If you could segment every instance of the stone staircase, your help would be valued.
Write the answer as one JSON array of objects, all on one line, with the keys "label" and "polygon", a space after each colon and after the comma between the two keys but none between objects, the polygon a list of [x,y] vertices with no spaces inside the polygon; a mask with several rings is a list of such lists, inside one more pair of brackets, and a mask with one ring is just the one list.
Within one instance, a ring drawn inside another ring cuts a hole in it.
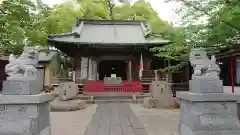
[{"label": "stone staircase", "polygon": [[149,93],[149,89],[150,85],[151,84],[153,79],[151,78],[142,78],[141,82],[142,86],[142,92],[145,93]]},{"label": "stone staircase", "polygon": [[142,92],[145,93],[149,93],[149,88],[153,80],[154,82],[156,79],[159,80],[166,80],[166,79],[163,74],[158,73],[156,74],[155,72],[151,71],[151,73],[147,74],[141,79],[141,83],[143,88]]}]

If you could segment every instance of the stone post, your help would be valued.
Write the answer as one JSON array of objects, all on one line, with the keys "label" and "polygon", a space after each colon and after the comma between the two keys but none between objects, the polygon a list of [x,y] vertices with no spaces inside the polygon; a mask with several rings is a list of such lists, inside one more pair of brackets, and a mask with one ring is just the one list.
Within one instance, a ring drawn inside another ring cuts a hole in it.
[{"label": "stone post", "polygon": [[54,97],[52,93],[41,93],[41,89],[38,83],[41,83],[37,79],[35,75],[36,71],[34,65],[39,61],[33,61],[38,57],[38,53],[34,52],[31,47],[25,47],[22,55],[18,59],[10,60],[9,63],[5,68],[5,70],[9,76],[5,82],[4,80],[2,94],[0,94],[0,135],[50,135],[49,105],[49,101],[53,99]]},{"label": "stone post", "polygon": [[194,68],[194,73],[192,76],[192,80],[189,81],[190,85],[190,92],[178,92],[177,97],[181,99],[180,118],[180,135],[240,135],[240,127],[238,118],[237,113],[237,101],[239,98],[239,96],[235,94],[223,93],[223,85],[217,74],[219,70],[217,66],[219,66],[213,61],[208,59],[205,53],[200,49],[192,49],[190,56],[190,60],[191,64]]}]

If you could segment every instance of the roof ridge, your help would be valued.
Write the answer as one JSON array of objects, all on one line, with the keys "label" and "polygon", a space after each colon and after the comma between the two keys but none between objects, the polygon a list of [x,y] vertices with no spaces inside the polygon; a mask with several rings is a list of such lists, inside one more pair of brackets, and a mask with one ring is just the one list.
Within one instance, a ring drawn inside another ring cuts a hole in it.
[{"label": "roof ridge", "polygon": [[138,25],[142,23],[146,24],[146,20],[107,20],[103,19],[99,20],[89,19],[83,19],[78,17],[76,22],[76,26],[78,26],[82,23],[80,22],[84,22],[86,24],[109,24],[122,25],[120,24],[125,25],[134,24]]},{"label": "roof ridge", "polygon": [[135,22],[139,22],[146,21],[146,19],[140,20],[126,20],[128,19],[124,20],[126,19],[122,20],[117,20],[103,19],[86,19],[78,17],[75,19],[82,21],[127,21],[132,22],[130,21]]},{"label": "roof ridge", "polygon": [[69,33],[57,34],[49,35],[48,38],[61,37],[67,36],[71,36],[80,37],[80,34],[77,32],[67,32]]}]

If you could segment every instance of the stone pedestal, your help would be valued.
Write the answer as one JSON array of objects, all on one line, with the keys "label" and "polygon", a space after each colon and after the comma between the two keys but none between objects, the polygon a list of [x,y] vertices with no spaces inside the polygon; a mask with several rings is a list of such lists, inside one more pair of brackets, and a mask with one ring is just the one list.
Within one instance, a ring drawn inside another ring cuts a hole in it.
[{"label": "stone pedestal", "polygon": [[39,83],[36,78],[26,77],[16,78],[12,78],[8,77],[6,81],[3,82],[3,87],[2,94],[7,95],[33,95],[41,93],[41,89]]},{"label": "stone pedestal", "polygon": [[177,92],[177,97],[181,99],[180,120],[180,135],[240,135],[240,126],[237,113],[237,102],[240,98],[237,94],[232,94],[222,93],[222,88],[221,81],[217,79],[216,80],[212,79],[212,80],[206,76],[205,77],[201,77],[190,81],[190,88],[191,88],[190,92]]},{"label": "stone pedestal", "polygon": [[41,93],[42,88],[41,81],[37,79],[37,71],[36,66],[38,62],[39,58],[39,54],[35,47],[31,47],[25,46],[23,52],[18,59],[11,55],[10,54],[9,63],[5,66],[5,71],[8,75],[7,80],[3,84],[3,90],[1,95],[0,93],[0,135],[51,135],[50,129],[49,108],[49,103],[54,97],[55,93]]},{"label": "stone pedestal", "polygon": [[189,82],[190,92],[197,93],[223,93],[223,85],[222,80],[217,79],[219,78],[213,77],[200,76],[196,79],[190,80]]},{"label": "stone pedestal", "polygon": [[50,107],[51,111],[75,111],[79,110],[84,109],[86,108],[86,104],[85,101],[77,99],[75,100],[71,100],[63,101],[56,99],[54,101],[50,103]]},{"label": "stone pedestal", "polygon": [[41,94],[33,95],[0,95],[0,135],[51,135],[50,130],[49,111],[49,101],[53,99],[54,98],[53,94],[49,93],[39,93]]}]

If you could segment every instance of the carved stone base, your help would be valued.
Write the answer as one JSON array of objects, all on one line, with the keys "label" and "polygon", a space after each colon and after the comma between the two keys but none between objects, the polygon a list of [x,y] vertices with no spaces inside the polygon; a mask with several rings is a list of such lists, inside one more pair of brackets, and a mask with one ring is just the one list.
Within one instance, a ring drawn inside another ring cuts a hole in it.
[{"label": "carved stone base", "polygon": [[[206,96],[210,94],[208,93],[205,94],[201,93],[197,94],[199,93],[183,92],[185,93],[177,93],[177,97],[181,98],[182,99],[180,112],[180,134],[183,135],[236,135],[240,135],[240,126],[237,114],[237,101],[236,97],[230,98],[227,100],[225,95],[223,92],[222,94],[218,93],[213,93],[209,96]],[[189,94],[190,95],[194,95],[193,98],[190,98]],[[210,96],[214,97],[212,96],[218,97],[216,98],[212,98],[212,101]],[[227,98],[231,95],[227,94]],[[205,97],[206,101],[205,99],[201,97]],[[198,99],[202,99],[202,101],[200,100]]]},{"label": "carved stone base", "polygon": [[49,101],[53,99],[53,98],[52,94],[40,93],[42,94],[34,95],[0,95],[0,99],[4,99],[0,101],[0,135],[50,135],[50,131],[49,110]]},{"label": "carved stone base", "polygon": [[79,110],[84,109],[86,108],[86,104],[85,101],[81,100],[74,100],[62,101],[57,99],[55,100],[54,101],[50,103],[50,107],[51,111],[75,111]]},{"label": "carved stone base", "polygon": [[215,77],[201,76],[200,76],[195,79],[189,81],[190,91],[194,93],[223,93],[223,89],[222,80],[219,79]]},{"label": "carved stone base", "polygon": [[36,79],[28,78],[19,78],[17,79],[10,79],[3,82],[3,87],[2,94],[7,95],[33,95],[41,93],[41,89],[39,84],[37,80]]}]

